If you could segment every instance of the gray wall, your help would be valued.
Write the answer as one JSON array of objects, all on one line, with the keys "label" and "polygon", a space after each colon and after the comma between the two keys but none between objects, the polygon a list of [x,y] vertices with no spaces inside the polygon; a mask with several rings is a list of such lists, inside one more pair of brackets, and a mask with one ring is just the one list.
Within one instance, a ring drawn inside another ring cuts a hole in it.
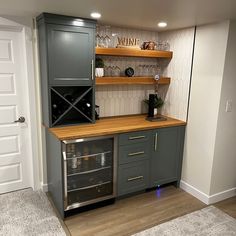
[{"label": "gray wall", "polygon": [[194,188],[197,194],[210,195],[211,176],[213,163],[215,143],[218,116],[223,75],[229,23],[227,22],[221,23],[197,27],[194,59],[193,66],[192,80],[190,100],[188,122],[186,130],[184,156],[182,175],[182,180],[186,184],[190,186],[191,190],[190,192],[194,193]]},{"label": "gray wall", "polygon": [[[235,105],[236,99],[236,21],[231,21],[230,24],[229,35],[226,54],[225,65],[222,85],[221,92],[219,112],[218,118],[215,147],[212,171],[210,194],[215,194],[220,192],[232,190],[231,193],[236,192],[236,109]],[[232,100],[232,112],[226,112],[226,104],[227,100]]]}]

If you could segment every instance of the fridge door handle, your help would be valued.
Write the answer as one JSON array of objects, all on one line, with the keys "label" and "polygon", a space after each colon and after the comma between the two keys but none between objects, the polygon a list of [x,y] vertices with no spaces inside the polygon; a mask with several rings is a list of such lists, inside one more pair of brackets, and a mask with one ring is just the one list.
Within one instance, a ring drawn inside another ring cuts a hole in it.
[{"label": "fridge door handle", "polygon": [[68,205],[68,200],[67,185],[67,165],[66,152],[64,151],[61,153],[63,154],[63,158],[64,172],[64,209],[66,209]]}]

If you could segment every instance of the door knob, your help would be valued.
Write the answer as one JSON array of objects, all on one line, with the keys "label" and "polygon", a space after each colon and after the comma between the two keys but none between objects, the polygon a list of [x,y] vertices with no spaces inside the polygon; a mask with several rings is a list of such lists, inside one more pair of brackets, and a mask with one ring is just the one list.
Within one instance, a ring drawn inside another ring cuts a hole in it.
[{"label": "door knob", "polygon": [[20,123],[24,123],[25,121],[25,117],[21,116],[21,118],[20,116],[18,120],[14,121],[15,123],[19,122]]}]

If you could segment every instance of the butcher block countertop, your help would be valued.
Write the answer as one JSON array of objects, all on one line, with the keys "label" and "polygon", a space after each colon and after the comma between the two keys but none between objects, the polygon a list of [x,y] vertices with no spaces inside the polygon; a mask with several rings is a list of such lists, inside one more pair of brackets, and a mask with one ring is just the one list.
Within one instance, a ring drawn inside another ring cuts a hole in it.
[{"label": "butcher block countertop", "polygon": [[168,117],[166,121],[158,121],[152,122],[145,120],[147,115],[130,115],[132,116],[112,117],[108,118],[104,118],[97,120],[95,124],[78,125],[61,127],[53,128],[49,128],[50,132],[54,134],[58,139],[63,140],[93,137],[123,133],[135,131],[146,130],[150,129],[186,125],[186,122]]}]

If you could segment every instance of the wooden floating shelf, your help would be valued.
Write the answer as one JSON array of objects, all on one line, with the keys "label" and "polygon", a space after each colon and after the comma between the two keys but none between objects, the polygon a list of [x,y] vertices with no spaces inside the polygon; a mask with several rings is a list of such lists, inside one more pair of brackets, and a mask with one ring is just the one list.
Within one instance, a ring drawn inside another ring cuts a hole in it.
[{"label": "wooden floating shelf", "polygon": [[96,47],[96,55],[100,55],[117,56],[134,57],[138,57],[157,58],[167,58],[171,59],[173,54],[172,51],[165,51],[147,50],[136,49],[118,48],[102,48]]},{"label": "wooden floating shelf", "polygon": [[[156,82],[153,77],[96,77],[96,85],[136,85],[146,85],[155,84]],[[167,85],[170,84],[170,78],[168,77],[163,77],[159,80],[159,84],[163,85]]]}]

